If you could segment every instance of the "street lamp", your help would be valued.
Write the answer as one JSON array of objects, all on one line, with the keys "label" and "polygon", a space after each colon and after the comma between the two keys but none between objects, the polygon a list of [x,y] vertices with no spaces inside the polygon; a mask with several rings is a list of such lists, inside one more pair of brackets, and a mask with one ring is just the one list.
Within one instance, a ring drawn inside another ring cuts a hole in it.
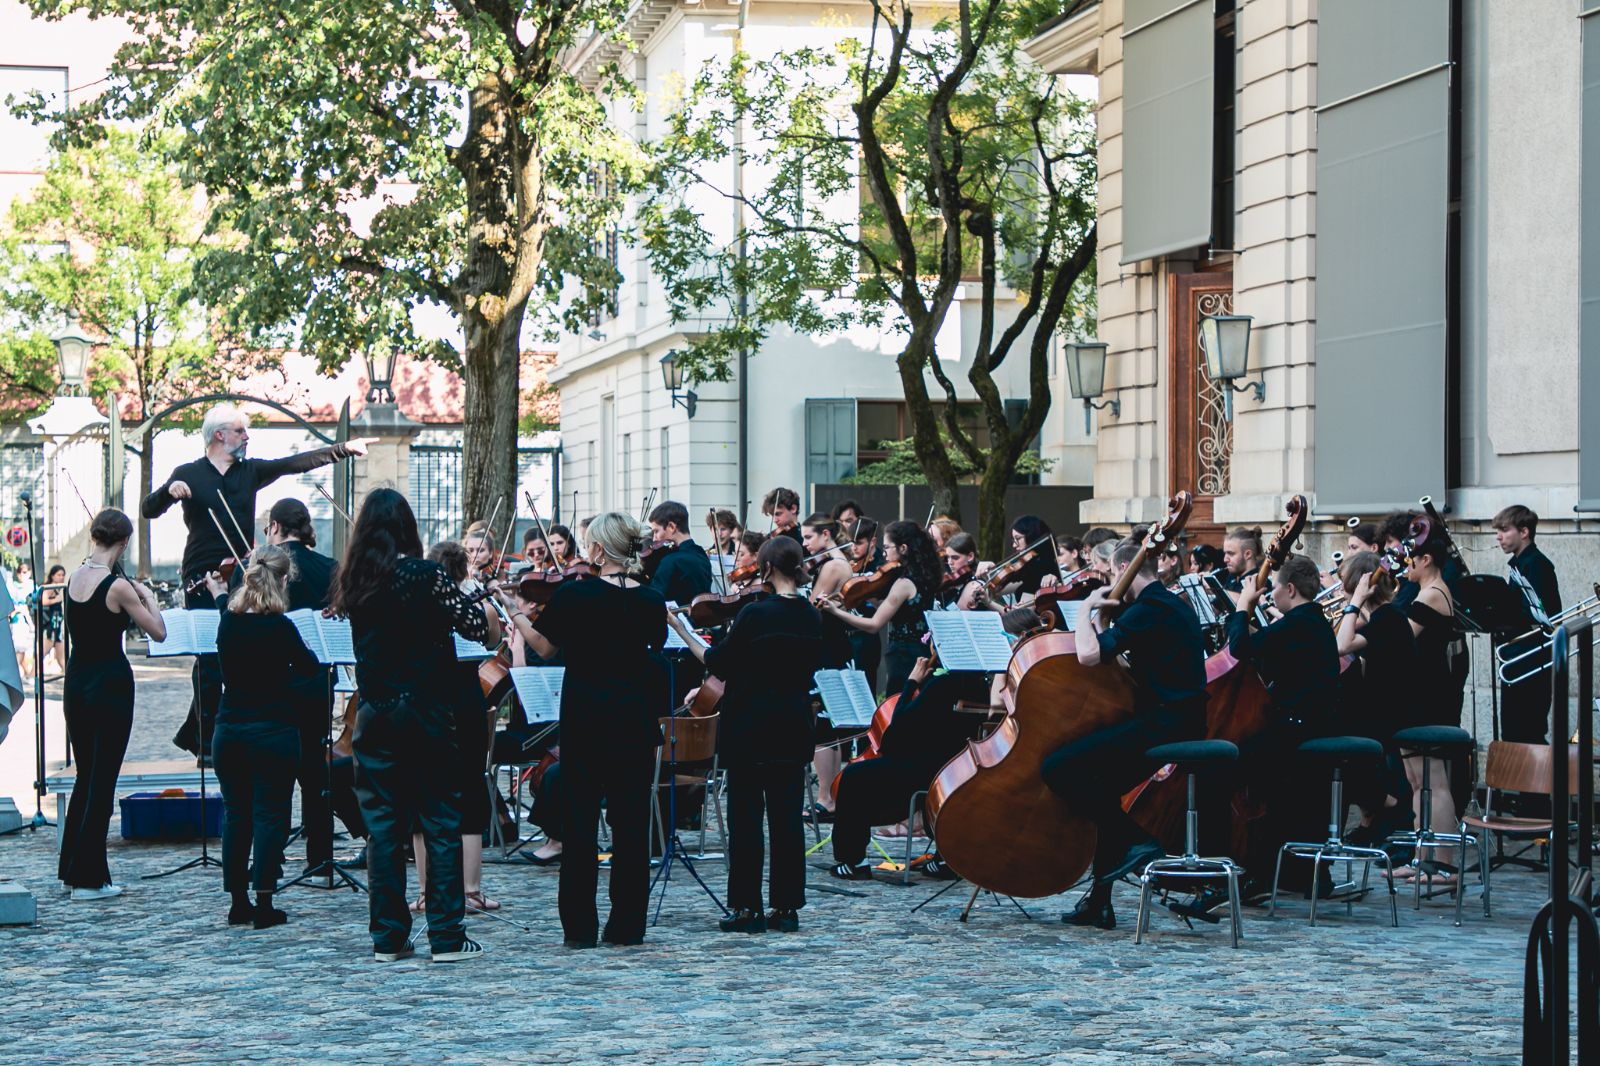
[{"label": "street lamp", "polygon": [[1207,377],[1224,390],[1224,414],[1227,421],[1233,421],[1233,393],[1252,391],[1258,403],[1265,403],[1264,377],[1238,385],[1232,383],[1248,374],[1248,349],[1253,317],[1242,315],[1203,316],[1200,323],[1200,340]]},{"label": "street lamp", "polygon": [[76,316],[69,315],[65,327],[50,338],[56,348],[62,381],[62,395],[71,396],[79,395],[86,376],[88,360],[92,351],[92,340],[79,329]]},{"label": "street lamp", "polygon": [[1092,429],[1092,410],[1109,408],[1114,419],[1120,417],[1120,401],[1115,397],[1099,403],[1093,402],[1104,394],[1105,367],[1108,345],[1098,341],[1068,342],[1065,347],[1069,389],[1072,397],[1084,400],[1085,430],[1086,436]]},{"label": "street lamp", "polygon": [[364,354],[370,383],[366,399],[368,403],[386,402],[391,404],[395,402],[395,397],[392,387],[393,374],[398,355],[389,345],[384,345],[376,352],[369,350]]},{"label": "street lamp", "polygon": [[677,358],[678,352],[674,350],[666,353],[660,361],[664,387],[671,393],[671,406],[683,406],[687,413],[687,417],[691,419],[696,415],[697,397],[694,391],[684,389],[684,368]]}]

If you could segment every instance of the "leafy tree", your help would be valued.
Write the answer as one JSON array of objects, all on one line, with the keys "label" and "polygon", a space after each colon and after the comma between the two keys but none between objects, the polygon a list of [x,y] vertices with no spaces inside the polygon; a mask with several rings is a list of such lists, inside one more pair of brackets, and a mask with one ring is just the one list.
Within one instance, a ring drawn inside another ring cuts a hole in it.
[{"label": "leafy tree", "polygon": [[[73,10],[124,18],[134,32],[116,56],[110,85],[68,127],[109,120],[149,123],[178,131],[176,156],[211,198],[210,232],[235,235],[207,253],[196,276],[201,295],[224,313],[224,324],[249,344],[299,346],[332,370],[357,352],[385,347],[431,357],[459,370],[465,382],[464,487],[466,518],[483,518],[515,485],[519,347],[531,300],[540,328],[576,323],[614,288],[618,272],[592,237],[617,219],[616,187],[632,180],[635,153],[613,130],[599,101],[562,63],[585,39],[619,35],[628,0],[380,0],[356,5],[343,0],[182,0],[28,0],[34,12],[54,18]],[[462,326],[461,348],[422,339],[412,314],[423,303],[446,307]]]},{"label": "leafy tree", "polygon": [[[1049,413],[1049,338],[1058,327],[1086,315],[1093,296],[1095,156],[1089,107],[1031,64],[1019,47],[1060,4],[1019,0],[965,0],[934,13],[901,0],[873,0],[869,27],[831,49],[802,49],[757,61],[744,54],[702,73],[688,89],[658,148],[650,198],[641,215],[643,240],[676,314],[722,316],[726,324],[697,339],[683,357],[691,379],[726,380],[736,353],[751,350],[777,325],[817,335],[888,322],[904,337],[896,368],[910,414],[915,455],[940,511],[959,518],[958,460],[979,470],[980,549],[1000,552],[1005,538],[1004,491]],[[959,421],[956,387],[934,354],[935,338],[961,284],[979,289],[980,328],[968,379],[981,408],[987,449]],[[709,230],[700,209],[708,190],[737,202],[745,224],[726,245]],[[1011,422],[996,374],[1014,352],[1027,361],[1028,395],[1022,418]],[[732,161],[763,179],[742,191],[715,180]]]},{"label": "leafy tree", "polygon": [[[882,441],[881,445],[886,454],[883,459],[864,465],[853,474],[841,478],[844,484],[869,485],[927,484],[926,475],[917,457],[913,438],[899,440]],[[1025,451],[1019,456],[1015,474],[1025,476],[1047,472],[1055,461],[1042,458],[1035,451]],[[964,453],[954,452],[951,456],[952,468],[958,483],[973,483],[982,472],[982,468],[971,461]]]},{"label": "leafy tree", "polygon": [[11,422],[20,421],[41,411],[48,406],[59,385],[58,362],[54,346],[44,332],[21,333],[8,331],[0,334],[0,420]]},{"label": "leafy tree", "polygon": [[[52,157],[39,186],[10,206],[0,262],[7,283],[1,300],[13,320],[41,327],[75,316],[88,334],[99,339],[88,374],[91,395],[131,397],[133,414],[141,423],[179,399],[200,393],[225,390],[247,362],[236,348],[218,353],[203,310],[194,298],[193,271],[201,250],[205,215],[200,195],[154,147],[146,149],[131,132],[109,128],[100,143],[76,145]],[[37,329],[34,333],[0,338],[0,374],[16,367],[18,404],[42,407],[55,392],[58,376],[53,344]],[[154,428],[141,435],[140,495],[152,491]],[[139,517],[139,571],[149,574],[149,523]]]}]

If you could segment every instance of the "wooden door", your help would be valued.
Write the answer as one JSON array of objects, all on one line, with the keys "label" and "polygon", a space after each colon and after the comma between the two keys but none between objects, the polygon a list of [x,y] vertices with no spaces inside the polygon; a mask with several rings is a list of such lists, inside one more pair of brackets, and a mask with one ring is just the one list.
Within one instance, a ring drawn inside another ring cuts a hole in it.
[{"label": "wooden door", "polygon": [[1232,444],[1232,425],[1225,417],[1223,387],[1213,384],[1205,374],[1199,327],[1202,316],[1233,313],[1233,280],[1231,270],[1172,275],[1169,280],[1168,421],[1169,491],[1186,489],[1194,493],[1195,506],[1186,530],[1189,543],[1208,543],[1221,546],[1224,530],[1213,518],[1215,497],[1229,493]]}]

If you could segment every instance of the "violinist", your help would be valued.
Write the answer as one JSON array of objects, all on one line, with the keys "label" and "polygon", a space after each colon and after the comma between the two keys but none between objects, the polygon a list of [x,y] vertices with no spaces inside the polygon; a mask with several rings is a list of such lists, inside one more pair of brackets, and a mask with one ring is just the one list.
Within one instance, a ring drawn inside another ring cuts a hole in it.
[{"label": "violinist", "polygon": [[884,655],[887,665],[886,691],[897,692],[903,686],[917,660],[924,652],[923,637],[927,632],[924,612],[934,606],[944,571],[943,564],[926,532],[913,522],[901,520],[890,524],[886,531],[886,567],[897,567],[897,576],[871,615],[864,616],[845,611],[834,599],[817,604],[825,613],[840,619],[850,626],[868,633],[887,631],[887,648]]},{"label": "violinist", "polygon": [[710,560],[705,550],[694,542],[687,531],[689,521],[686,507],[682,503],[670,500],[657,505],[649,515],[650,531],[655,542],[673,545],[656,568],[650,583],[665,599],[687,606],[696,596],[711,592],[712,576]]},{"label": "violinist", "polygon": [[751,574],[750,581],[754,581],[757,573],[757,559],[760,548],[767,538],[761,534],[751,531],[746,531],[741,534],[735,550],[735,567],[734,572]]},{"label": "violinist", "polygon": [[812,600],[832,597],[852,571],[846,551],[838,545],[839,530],[835,521],[826,515],[818,513],[808,517],[802,525],[802,547],[810,561],[804,564],[808,567]]},{"label": "violinist", "polygon": [[549,550],[546,545],[542,529],[537,524],[529,528],[524,535],[523,552],[523,565],[517,569],[519,573],[545,573],[560,567],[551,560]]},{"label": "violinist", "polygon": [[951,537],[962,532],[961,526],[947,516],[941,515],[932,520],[927,527],[927,532],[936,549],[942,554],[945,547]]},{"label": "violinist", "polygon": [[855,526],[864,516],[864,510],[856,500],[847,499],[836,504],[829,510],[829,516],[838,524],[844,535],[849,535],[853,530]]},{"label": "violinist", "polygon": [[850,552],[852,570],[856,573],[866,573],[875,571],[882,566],[884,559],[882,546],[879,536],[879,523],[870,517],[861,517],[850,531],[852,541]]},{"label": "violinist", "polygon": [[1067,535],[1056,538],[1057,563],[1059,571],[1064,575],[1071,574],[1088,567],[1087,555],[1088,551],[1083,540],[1075,536]]},{"label": "violinist", "polygon": [[1100,576],[1107,584],[1111,583],[1113,572],[1113,558],[1119,543],[1114,540],[1104,540],[1093,546],[1089,551],[1089,564],[1092,571]]},{"label": "violinist", "polygon": [[1175,587],[1183,571],[1182,557],[1177,545],[1170,545],[1158,553],[1158,572],[1160,580],[1169,587]]},{"label": "violinist", "polygon": [[[1344,558],[1339,575],[1348,600],[1339,617],[1337,636],[1339,654],[1356,656],[1359,669],[1343,688],[1343,733],[1379,740],[1390,752],[1390,738],[1415,712],[1416,640],[1405,614],[1393,604],[1396,586],[1393,576],[1382,568],[1378,554],[1365,550]],[[1381,770],[1351,775],[1351,798],[1362,808],[1362,828],[1349,834],[1352,842],[1362,846],[1381,843],[1391,832],[1410,826],[1410,787],[1398,758],[1388,753]]]},{"label": "violinist", "polygon": [[[803,577],[801,549],[782,536],[763,543],[758,555],[759,577],[771,585],[775,594],[742,607],[721,643],[707,650],[687,636],[687,625],[676,614],[668,617],[709,672],[727,682],[720,709],[719,760],[727,772],[728,822],[728,905],[735,912],[718,923],[723,932],[798,931],[798,910],[805,904],[805,848],[803,814],[806,763],[812,755],[814,720],[810,696],[815,671],[822,667],[822,617],[798,591]],[[763,815],[771,836],[769,914],[762,915]]]},{"label": "violinist", "polygon": [[939,606],[959,610],[975,610],[987,604],[983,591],[983,582],[976,577],[977,544],[969,533],[961,532],[952,536],[946,544],[943,553],[946,563],[946,575],[936,597]]},{"label": "violinist", "polygon": [[[1238,661],[1254,664],[1271,698],[1271,713],[1266,727],[1241,745],[1239,771],[1253,790],[1264,792],[1267,813],[1259,832],[1252,832],[1244,864],[1247,870],[1260,873],[1272,867],[1280,845],[1288,840],[1309,839],[1302,833],[1316,831],[1321,813],[1313,798],[1305,796],[1296,751],[1302,742],[1329,733],[1340,670],[1337,640],[1316,599],[1322,581],[1319,567],[1306,556],[1289,556],[1276,571],[1270,597],[1281,618],[1255,632],[1250,631],[1252,613],[1265,592],[1253,574],[1244,580],[1236,610],[1227,617],[1228,650]],[[1332,888],[1327,869],[1318,863],[1319,892]],[[1300,863],[1285,874],[1310,873]]]},{"label": "violinist", "polygon": [[[548,661],[560,651],[566,664],[560,710],[562,803],[565,823],[559,838],[563,845],[558,904],[566,948],[594,948],[598,938],[614,946],[643,944],[648,909],[650,792],[656,749],[663,742],[657,719],[670,708],[668,673],[660,654],[666,633],[666,609],[663,594],[629,575],[644,541],[636,519],[619,511],[596,516],[589,529],[587,560],[599,570],[597,578],[563,583],[531,625],[521,607],[511,612],[512,621],[533,652]],[[602,934],[594,901],[598,875],[597,822],[603,805],[612,833],[609,918]]]},{"label": "violinist", "polygon": [[802,539],[798,524],[799,496],[794,490],[784,487],[778,487],[768,492],[763,500],[762,513],[770,517],[772,521],[771,535],[783,535],[789,537],[799,544]]},{"label": "violinist", "polygon": [[460,542],[466,553],[467,559],[467,578],[474,582],[486,583],[493,576],[490,572],[493,568],[495,561],[496,542],[493,531],[488,528],[486,523],[482,520],[471,523],[463,534]]},{"label": "violinist", "polygon": [[[546,840],[540,847],[524,856],[530,864],[538,866],[557,865],[561,859],[564,816],[561,806],[559,734],[547,735],[539,748],[531,751],[522,743],[531,728],[524,710],[520,725],[510,725],[505,733],[496,737],[497,749],[503,734],[509,742],[518,744],[518,757],[501,762],[527,762],[538,756],[544,770],[531,778],[533,801],[529,820],[544,833]],[[523,624],[536,615],[543,606],[525,598],[520,586],[507,597],[497,590],[497,594],[513,622],[508,637],[512,667],[519,668],[542,665],[564,665],[559,654],[551,661],[545,661],[531,651],[522,636]]]},{"label": "violinist", "polygon": [[[457,660],[451,672],[452,704],[455,717],[456,757],[449,766],[438,767],[436,772],[455,774],[461,792],[460,815],[463,884],[466,908],[478,911],[500,910],[500,903],[485,896],[482,889],[483,835],[489,829],[490,805],[484,780],[489,744],[487,710],[479,683],[477,662]],[[467,552],[459,542],[447,541],[431,546],[426,559],[439,565],[455,584],[467,591]],[[413,831],[413,849],[420,893],[410,906],[413,914],[423,914],[426,906],[427,854],[420,828]]]},{"label": "violinist", "polygon": [[[1125,601],[1110,600],[1111,587],[1096,588],[1084,601],[1076,639],[1076,656],[1083,666],[1118,669],[1116,660],[1126,653],[1137,693],[1133,717],[1062,746],[1044,759],[1040,772],[1046,784],[1092,821],[1098,830],[1093,866],[1096,881],[1085,899],[1062,919],[1067,925],[1115,928],[1111,889],[1121,877],[1166,854],[1163,848],[1135,825],[1121,807],[1120,797],[1156,769],[1143,754],[1150,746],[1204,736],[1206,695],[1205,648],[1202,632],[1192,608],[1158,581],[1155,561],[1134,541],[1126,541],[1113,552],[1113,575],[1119,580],[1139,560]],[[1107,615],[1117,609],[1115,622]]]},{"label": "violinist", "polygon": [[451,633],[479,642],[499,643],[499,618],[489,606],[471,604],[441,566],[425,560],[413,512],[402,494],[383,487],[369,492],[353,525],[345,557],[335,577],[331,608],[351,620],[360,700],[353,740],[357,792],[369,831],[369,909],[375,959],[387,962],[410,957],[411,918],[405,895],[405,844],[414,820],[420,820],[428,858],[426,896],[428,935],[435,962],[480,958],[481,947],[465,935],[459,775],[440,771],[457,761],[455,650]]},{"label": "violinist", "polygon": [[1236,594],[1242,590],[1245,576],[1256,572],[1260,569],[1263,553],[1260,527],[1244,528],[1232,529],[1225,538],[1223,551],[1225,574],[1222,578],[1223,589]]},{"label": "violinist", "polygon": [[713,512],[713,522],[715,537],[714,553],[729,556],[736,555],[736,548],[742,534],[741,524],[732,510],[718,509]]},{"label": "violinist", "polygon": [[[1024,565],[1014,580],[1015,592],[1020,595],[1036,594],[1047,575],[1059,580],[1061,575],[1054,550],[1045,550],[1038,553]],[[1013,552],[1022,552],[1041,539],[1052,536],[1049,526],[1037,516],[1024,515],[1014,521],[1011,528],[1011,542]]]}]

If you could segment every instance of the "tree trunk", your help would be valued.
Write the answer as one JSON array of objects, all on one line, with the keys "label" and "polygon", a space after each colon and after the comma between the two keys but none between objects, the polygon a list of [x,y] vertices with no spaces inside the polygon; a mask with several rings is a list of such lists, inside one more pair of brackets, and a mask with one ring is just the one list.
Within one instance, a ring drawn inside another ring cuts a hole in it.
[{"label": "tree trunk", "polygon": [[151,548],[150,539],[151,521],[142,514],[142,502],[153,490],[154,426],[143,433],[140,444],[140,468],[138,504],[133,509],[137,514],[137,538],[139,547],[137,566],[137,575],[141,581],[149,581],[151,574]]},{"label": "tree trunk", "polygon": [[522,317],[520,310],[492,327],[475,314],[469,315],[462,372],[465,385],[463,439],[463,506],[465,523],[484,520],[497,511],[496,543],[519,502],[513,498],[517,471],[517,417],[519,337]]},{"label": "tree trunk", "polygon": [[914,329],[906,347],[897,360],[903,390],[912,422],[914,450],[932,494],[934,514],[947,516],[958,523],[962,520],[956,478],[946,445],[939,431],[939,426],[923,375],[929,359],[935,358],[932,332]]},{"label": "tree trunk", "polygon": [[1007,452],[998,448],[991,450],[979,481],[977,541],[980,558],[998,560],[1011,553],[1007,518],[1006,491],[1015,474],[1016,460],[1007,461]]}]

